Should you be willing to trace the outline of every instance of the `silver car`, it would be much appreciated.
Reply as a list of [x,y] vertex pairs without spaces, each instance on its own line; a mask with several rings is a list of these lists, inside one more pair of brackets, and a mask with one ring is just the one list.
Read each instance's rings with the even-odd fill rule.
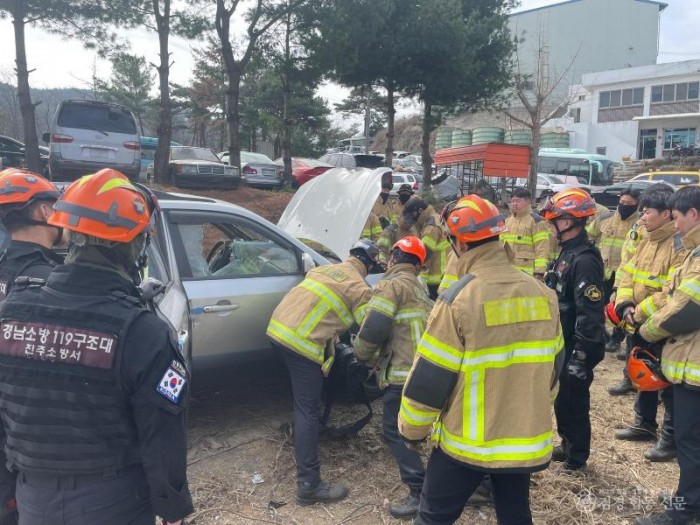
[[[242,179],[250,185],[256,186],[280,188],[283,184],[284,167],[283,164],[275,162],[264,154],[241,151],[240,155]],[[218,155],[225,164],[229,164],[229,156],[228,152],[222,152]]]

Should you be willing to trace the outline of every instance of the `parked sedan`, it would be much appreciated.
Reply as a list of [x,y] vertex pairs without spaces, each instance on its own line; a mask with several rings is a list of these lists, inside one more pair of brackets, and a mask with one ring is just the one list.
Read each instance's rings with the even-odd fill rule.
[[[299,187],[313,178],[322,174],[333,167],[331,165],[316,159],[306,158],[292,157],[292,174],[293,184],[295,187]],[[275,160],[276,163],[283,164],[283,160],[281,157]]]
[[621,193],[626,189],[634,189],[642,192],[651,186],[657,184],[665,184],[671,187],[674,191],[678,188],[675,185],[662,181],[634,180],[625,182],[617,183],[602,190],[590,193],[598,204],[605,206],[610,209],[615,209],[618,205]]
[[[0,169],[11,167],[23,167],[25,164],[25,144],[17,140],[7,136],[0,135]],[[43,146],[39,146],[41,169],[42,175],[45,171],[48,163],[49,149]]]
[[[565,183],[554,175],[548,174],[537,174],[537,184],[535,198],[537,200],[544,196],[553,195],[565,189],[573,187],[573,185]],[[527,183],[527,179],[517,178],[515,184],[516,187],[524,187]]]
[[[240,156],[242,180],[246,181],[249,185],[280,188],[283,184],[284,168],[282,164],[274,161],[265,155],[260,153],[241,151]],[[225,164],[229,164],[229,156],[228,152],[223,152],[218,155]]]
[[[235,189],[240,183],[241,178],[237,167],[225,165],[211,150],[204,148],[178,146],[170,148],[170,152],[168,168],[169,176],[177,187],[187,187],[198,188],[219,187]],[[153,164],[147,168],[147,177],[152,180]]]

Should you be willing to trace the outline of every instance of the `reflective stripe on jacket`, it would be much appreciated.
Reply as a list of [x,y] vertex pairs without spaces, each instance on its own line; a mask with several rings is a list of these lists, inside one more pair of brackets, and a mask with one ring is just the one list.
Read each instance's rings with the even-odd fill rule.
[[447,251],[450,246],[449,242],[445,237],[443,230],[439,225],[439,218],[432,206],[428,206],[421,214],[417,222],[416,227],[419,237],[428,250],[429,254],[424,265],[424,269],[420,275],[424,282],[429,285],[439,285],[441,281],[446,267]]
[[542,283],[513,268],[501,243],[493,242],[471,249],[459,258],[459,272],[463,277],[438,298],[418,347],[418,352],[403,391],[399,420],[399,431],[407,440],[421,440],[433,429],[432,440],[447,454],[459,461],[485,470],[534,471],[547,467],[552,451],[551,401],[556,393],[558,373],[564,353],[556,294]]
[[505,223],[508,228],[508,232],[501,234],[500,238],[504,244],[508,244],[515,257],[513,263],[516,268],[531,275],[535,273],[544,274],[550,255],[550,243],[551,233],[546,223],[530,206],[526,206],[506,219]]
[[317,267],[310,271],[301,283],[288,292],[274,311],[267,330],[267,335],[276,342],[323,366],[323,371],[327,373],[332,363],[333,357],[331,345],[335,336],[344,332],[355,323],[361,324],[364,316],[364,307],[371,297],[371,289],[363,278],[366,274],[365,266],[357,259],[351,256],[342,263]]
[[424,286],[417,277],[416,266],[409,264],[397,264],[388,270],[381,281],[375,286],[372,298],[366,306],[365,319],[354,344],[355,354],[360,361],[369,361],[372,366],[378,366],[379,384],[382,388],[390,384],[404,384],[413,361],[416,349],[422,335],[433,304],[429,298]]
[[700,389],[700,226],[697,226],[682,238],[685,257],[674,277],[669,292],[668,299],[660,309],[652,315],[640,329],[640,335],[645,339],[652,342],[667,338],[662,353],[662,370],[667,379],[674,384],[686,384]]
[[361,238],[367,238],[376,241],[382,233],[382,228],[378,218],[374,213],[370,213],[370,214],[364,226],[361,234]]

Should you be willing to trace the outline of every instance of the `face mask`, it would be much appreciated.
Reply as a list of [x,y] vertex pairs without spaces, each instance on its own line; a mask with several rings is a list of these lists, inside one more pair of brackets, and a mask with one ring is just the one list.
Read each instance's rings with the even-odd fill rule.
[[411,196],[410,194],[402,193],[404,194],[399,194],[398,198],[401,203],[401,204],[405,204],[410,198]]
[[382,200],[382,202],[384,205],[387,201],[389,197],[389,193],[381,193],[380,196]]
[[627,205],[619,204],[617,209],[619,213],[623,220],[625,220],[630,217],[633,213],[637,211],[637,205]]

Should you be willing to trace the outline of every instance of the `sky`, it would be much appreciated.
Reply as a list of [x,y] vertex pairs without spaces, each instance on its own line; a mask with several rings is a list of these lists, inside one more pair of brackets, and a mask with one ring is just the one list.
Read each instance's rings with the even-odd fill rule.
[[[98,58],[95,52],[83,48],[78,42],[66,40],[30,26],[26,30],[28,67],[35,70],[30,76],[30,84],[36,88],[73,87],[86,87],[90,85],[94,70],[99,78],[107,78],[110,72],[109,62]],[[700,58],[700,10],[697,6],[698,0],[665,0],[669,5],[661,15],[661,22],[659,63],[678,61]],[[201,44],[174,37],[170,41],[173,65],[171,71],[171,80],[176,83],[188,84],[194,62],[190,51]],[[13,29],[10,20],[0,20],[0,81],[12,80],[14,73],[14,55],[15,51]],[[156,34],[143,29],[124,32],[124,36],[131,43],[131,52],[145,55],[150,62],[158,63],[158,42]],[[331,105],[342,100],[348,91],[334,84],[325,84],[318,91]],[[521,0],[520,10],[555,4],[560,0]]]

